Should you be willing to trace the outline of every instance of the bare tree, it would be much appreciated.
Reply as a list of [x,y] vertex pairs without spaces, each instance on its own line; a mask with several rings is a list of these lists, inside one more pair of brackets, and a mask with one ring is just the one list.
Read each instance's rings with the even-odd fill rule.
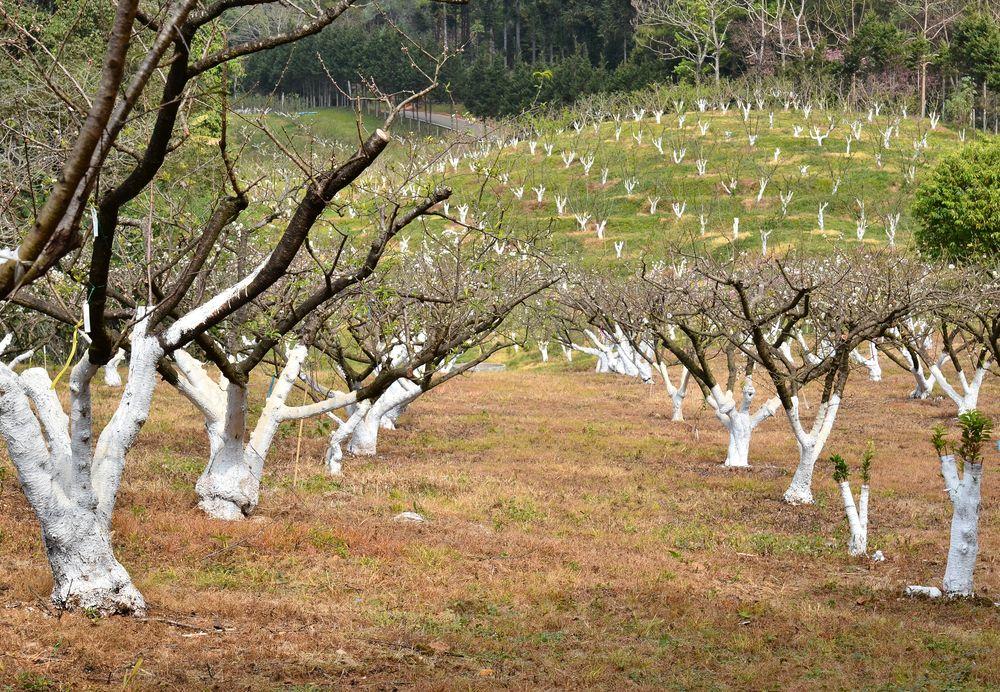
[[[717,304],[727,310],[718,317],[736,322],[728,333],[741,335],[733,342],[767,372],[793,431],[799,450],[799,463],[784,500],[792,504],[812,503],[812,473],[837,417],[851,369],[853,352],[861,342],[879,338],[913,311],[925,307],[934,288],[929,268],[909,259],[887,253],[865,253],[861,256],[836,255],[821,259],[789,257],[765,259],[738,258],[729,264],[703,260],[698,271],[718,290]],[[803,388],[817,380],[822,386],[812,426],[806,426],[802,406]]]
[[[26,231],[18,234],[0,266],[0,311],[14,302],[82,329],[91,342],[70,373],[70,411],[64,412],[48,373],[40,367],[19,373],[0,365],[0,429],[30,505],[38,518],[54,580],[53,599],[59,606],[88,608],[101,612],[142,612],[146,603],[112,552],[110,522],[127,457],[149,412],[158,371],[169,379],[178,377],[165,359],[193,341],[211,350],[206,334],[259,299],[284,277],[333,200],[367,170],[391,142],[386,129],[405,105],[434,87],[435,81],[392,108],[382,127],[363,137],[350,157],[332,157],[314,170],[302,166],[301,192],[277,227],[261,237],[264,259],[255,267],[210,287],[203,280],[216,257],[238,238],[238,219],[253,204],[249,185],[241,182],[227,136],[228,112],[223,98],[217,167],[222,173],[206,218],[182,225],[180,237],[152,232],[152,211],[144,224],[122,214],[155,207],[150,184],[172,153],[192,142],[188,126],[177,131],[197,97],[198,77],[241,56],[300,39],[324,29],[351,6],[350,1],[304,12],[294,28],[245,42],[234,42],[193,55],[191,48],[198,33],[217,31],[224,12],[261,3],[252,0],[224,0],[198,8],[194,0],[167,2],[154,17],[139,10],[136,0],[118,1],[104,61],[93,96],[84,95],[87,115],[71,138],[63,166]],[[326,300],[373,275],[394,233],[375,234],[368,252],[356,266],[338,269],[339,255],[327,264],[326,283],[283,318],[295,324],[308,311],[309,299]],[[93,376],[127,343],[130,369],[117,409],[94,443],[90,393]],[[114,264],[116,240],[124,227],[142,229],[142,240],[130,243],[126,258],[145,269],[142,283],[121,283],[137,273]],[[82,291],[82,320],[43,276],[64,257],[70,264],[52,280]],[[97,214],[90,237],[81,234],[81,218],[93,198]],[[167,271],[153,276],[156,245],[170,258]],[[244,386],[250,370],[226,367],[227,379]],[[29,28],[17,26],[26,44],[32,42]],[[284,150],[290,159],[302,163],[292,150]]]
[[631,0],[635,13],[639,39],[660,56],[669,59],[687,60],[694,64],[696,79],[699,83],[705,63],[710,60],[713,66],[715,84],[719,84],[721,76],[721,61],[730,26],[736,17],[738,5],[737,0]]

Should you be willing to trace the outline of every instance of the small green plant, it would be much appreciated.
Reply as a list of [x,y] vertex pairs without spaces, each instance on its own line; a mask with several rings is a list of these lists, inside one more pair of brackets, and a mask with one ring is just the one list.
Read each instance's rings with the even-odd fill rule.
[[[875,454],[875,449],[873,441],[869,440],[862,455],[859,469],[863,484],[868,485],[870,480],[871,464]],[[838,484],[848,480],[850,474],[850,470],[844,458],[838,454],[831,454],[830,461],[834,468],[833,474],[833,478]]]
[[940,458],[954,452],[963,464],[982,464],[982,446],[991,439],[993,423],[989,417],[975,409],[958,415],[958,423],[960,430],[960,442],[956,445],[947,439],[947,429],[942,425],[935,426],[932,431],[931,442]]
[[964,463],[973,464],[982,464],[982,450],[983,444],[989,441],[992,431],[992,421],[988,416],[975,409],[962,413],[958,418],[961,435],[961,440],[957,452]]
[[943,425],[936,425],[932,430],[931,441],[939,458],[949,453],[950,445],[946,438],[947,431]]
[[868,485],[870,481],[871,464],[875,454],[874,442],[869,440],[863,453],[860,468],[861,475],[863,484]]
[[833,478],[838,484],[847,480],[849,476],[849,469],[846,462],[842,456],[838,454],[834,454],[829,458],[834,467]]

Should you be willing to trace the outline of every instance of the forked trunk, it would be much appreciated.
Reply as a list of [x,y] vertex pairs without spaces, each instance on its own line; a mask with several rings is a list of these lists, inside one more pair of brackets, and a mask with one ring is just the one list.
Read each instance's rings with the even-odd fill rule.
[[347,450],[352,454],[358,456],[375,456],[377,452],[377,443],[379,431],[382,426],[382,419],[390,412],[394,410],[403,410],[423,392],[420,386],[408,380],[398,379],[390,385],[360,419],[355,422]]
[[53,577],[52,600],[61,607],[88,609],[100,614],[141,613],[146,605],[123,566],[113,557],[110,524],[127,455],[147,417],[155,386],[156,366],[164,351],[157,340],[145,334],[145,322],[140,318],[133,330],[129,377],[116,410],[98,438],[96,445],[92,445],[91,381],[99,369],[85,355],[74,368],[70,378],[70,415],[65,413],[46,370],[34,367],[18,375],[0,363],[0,434],[5,441],[26,498],[36,514]]
[[328,398],[319,402],[292,407],[284,404],[292,390],[308,351],[303,345],[289,349],[287,362],[269,394],[260,417],[248,439],[247,416],[248,392],[246,388],[229,382],[221,375],[218,383],[212,380],[199,362],[182,349],[175,352],[174,358],[182,377],[178,378],[177,388],[203,413],[210,444],[210,459],[196,485],[200,508],[213,518],[225,520],[238,520],[252,513],[259,501],[261,481],[265,460],[281,423],[327,413],[354,404],[357,393],[328,392]]
[[789,487],[784,494],[784,501],[792,505],[809,504],[813,502],[811,487],[815,465],[823,449],[831,431],[839,410],[840,398],[838,394],[831,394],[829,400],[822,402],[819,406],[812,429],[808,432],[802,427],[797,396],[792,398],[792,408],[786,410],[786,414],[793,429],[799,452],[799,462]]
[[41,520],[43,540],[53,577],[52,601],[60,607],[71,609],[78,608],[103,614],[125,614],[142,613],[145,609],[144,599],[132,582],[128,573],[114,556],[109,530],[90,508],[76,506],[47,516]]
[[751,417],[748,413],[734,412],[730,416],[729,439],[727,455],[723,465],[727,467],[744,468],[749,467],[749,451],[752,432]]
[[223,420],[206,422],[206,428],[210,442],[210,460],[197,482],[195,487],[199,500],[199,507],[213,518],[228,520],[240,519],[250,514],[258,504],[260,479],[247,459],[246,442],[247,389],[229,383],[226,388],[227,402]]
[[755,413],[751,413],[753,402],[756,392],[752,379],[749,375],[744,381],[741,398],[738,405],[730,391],[723,392],[720,386],[714,385],[710,391],[709,402],[715,411],[717,417],[729,434],[727,456],[722,465],[732,468],[749,468],[749,450],[753,432],[762,422],[773,416],[780,403],[777,398],[768,399]]

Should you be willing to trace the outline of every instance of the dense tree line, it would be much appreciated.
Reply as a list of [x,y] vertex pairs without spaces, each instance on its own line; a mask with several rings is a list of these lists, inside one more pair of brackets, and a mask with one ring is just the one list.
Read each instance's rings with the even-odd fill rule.
[[827,84],[846,98],[858,100],[875,92],[912,97],[914,111],[944,110],[951,120],[969,119],[976,108],[978,126],[992,128],[1000,82],[1000,8],[994,0],[854,0],[845,3],[816,0],[646,0],[593,0],[558,4],[542,0],[476,0],[466,5],[441,5],[432,13],[406,12],[389,4],[383,13],[360,13],[347,25],[286,48],[256,55],[247,64],[244,88],[255,91],[278,90],[308,96],[327,92],[368,75],[387,92],[410,87],[419,74],[410,63],[417,50],[401,50],[400,31],[420,45],[462,51],[452,59],[436,99],[460,101],[475,115],[496,116],[519,112],[536,103],[562,104],[588,93],[638,89],[652,82],[717,80],[728,77],[779,78]]

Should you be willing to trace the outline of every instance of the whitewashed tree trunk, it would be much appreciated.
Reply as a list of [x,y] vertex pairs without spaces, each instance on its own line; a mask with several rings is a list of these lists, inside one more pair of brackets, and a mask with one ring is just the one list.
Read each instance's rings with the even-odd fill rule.
[[712,388],[709,403],[715,412],[717,417],[729,433],[727,456],[723,463],[724,467],[741,468],[749,468],[749,452],[753,431],[764,421],[774,415],[780,405],[778,398],[771,398],[754,413],[750,412],[756,391],[751,378],[747,377],[744,382],[741,399],[738,406],[732,392],[724,392],[718,384]]
[[869,342],[869,356],[864,356],[856,350],[851,352],[851,357],[854,361],[867,368],[869,372],[869,380],[875,382],[882,382],[882,369],[880,363],[878,350],[875,342]]
[[43,542],[53,575],[52,601],[63,607],[88,609],[101,614],[143,612],[146,604],[124,567],[114,557],[111,539],[111,519],[126,457],[148,415],[155,386],[156,366],[164,351],[158,340],[145,334],[144,314],[140,314],[132,334],[132,353],[128,380],[115,413],[92,447],[91,383],[98,369],[85,355],[73,369],[70,381],[70,416],[66,415],[45,369],[32,368],[19,375],[0,363],[0,429],[25,494],[40,523]]
[[[914,379],[915,386],[909,395],[910,399],[924,400],[930,397],[936,383],[936,379],[933,373],[927,374],[924,370],[923,364],[920,358],[911,356],[908,351],[903,350],[902,355],[909,364],[910,372]],[[943,361],[941,359],[939,366]]]
[[181,349],[173,355],[181,374],[177,387],[203,413],[210,446],[210,459],[195,486],[200,508],[213,518],[225,520],[238,520],[250,515],[259,503],[261,481],[265,460],[281,423],[327,413],[356,403],[356,392],[331,392],[327,399],[313,404],[291,407],[285,403],[299,375],[309,349],[302,345],[289,349],[286,363],[265,402],[265,406],[248,440],[247,435],[248,392],[246,388],[229,382],[222,376],[217,384],[206,373],[202,364]]
[[585,354],[595,357],[596,361],[595,372],[603,374],[611,372],[609,351],[604,344],[593,348],[571,343],[570,348]]
[[855,505],[853,494],[848,481],[844,480],[839,483],[846,516],[849,524],[850,536],[848,544],[848,552],[851,557],[859,557],[867,554],[867,532],[870,489],[866,483],[861,486],[858,504]]
[[941,360],[930,366],[932,376],[949,398],[954,402],[958,409],[958,413],[961,414],[977,408],[979,394],[984,379],[989,369],[989,363],[984,363],[977,368],[971,381],[966,376],[965,371],[958,371],[958,378],[961,392],[947,380],[940,367]]
[[795,435],[799,453],[799,462],[791,483],[784,495],[784,501],[792,505],[811,504],[813,500],[811,486],[815,465],[830,434],[840,406],[840,395],[832,394],[829,400],[820,404],[812,429],[807,432],[802,425],[797,397],[793,397],[791,409],[786,409],[786,413]]
[[371,402],[367,400],[358,403],[345,421],[338,421],[337,427],[332,431],[325,461],[329,475],[342,476],[342,464],[343,456],[342,443],[352,435],[357,426],[364,418],[371,406]]
[[675,422],[680,422],[684,421],[683,409],[683,402],[686,397],[690,380],[690,373],[686,368],[682,367],[680,376],[677,385],[674,385],[669,373],[667,366],[661,362],[655,362],[655,368],[660,375],[670,399],[672,408],[671,420]]
[[381,419],[386,413],[394,408],[407,405],[424,392],[419,386],[409,380],[401,378],[392,383],[359,420],[355,422],[348,446],[348,451],[352,454],[358,456],[375,456],[377,452],[378,433],[381,426]]
[[209,461],[195,485],[200,507],[205,513],[214,518],[228,520],[240,519],[250,514],[259,502],[260,475],[263,465],[261,461],[259,472],[245,444],[248,401],[247,389],[228,382],[225,388],[226,402],[221,418],[205,423],[211,445]]
[[944,478],[947,492],[953,506],[949,553],[943,583],[943,592],[949,596],[972,596],[974,571],[978,550],[978,525],[981,494],[982,464],[969,463],[965,464],[962,477],[959,477],[956,461],[953,455],[941,456],[941,471]]

